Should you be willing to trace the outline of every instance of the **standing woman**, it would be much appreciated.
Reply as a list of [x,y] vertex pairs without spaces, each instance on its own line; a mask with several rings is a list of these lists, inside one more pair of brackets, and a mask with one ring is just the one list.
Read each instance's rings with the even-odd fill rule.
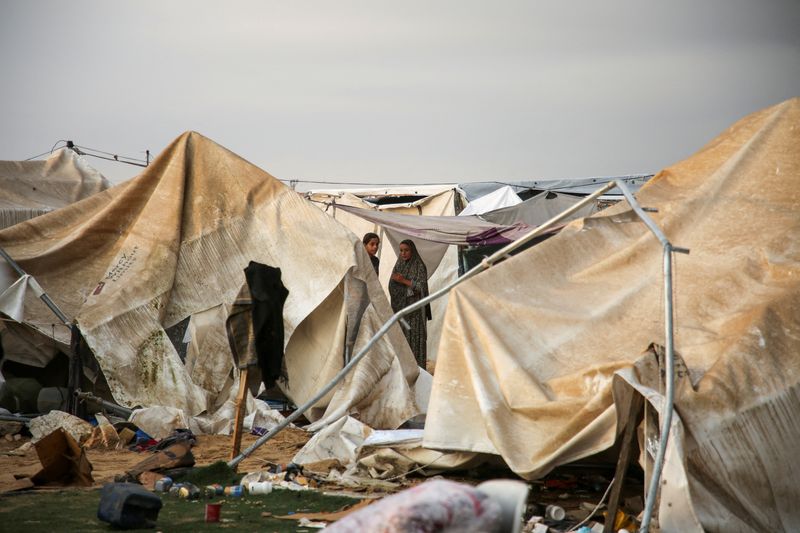
[[[389,290],[392,308],[395,313],[428,295],[427,270],[425,265],[418,253],[415,244],[410,240],[405,240],[400,243],[398,259],[394,267],[389,284]],[[426,347],[427,337],[427,326],[426,321],[431,318],[430,306],[426,306],[404,317],[410,327],[403,331],[414,354],[418,365],[424,369],[426,368],[427,353]]]
[[370,232],[363,235],[362,241],[369,256],[376,274],[379,274],[379,259],[376,255],[380,242],[379,236],[374,233]]

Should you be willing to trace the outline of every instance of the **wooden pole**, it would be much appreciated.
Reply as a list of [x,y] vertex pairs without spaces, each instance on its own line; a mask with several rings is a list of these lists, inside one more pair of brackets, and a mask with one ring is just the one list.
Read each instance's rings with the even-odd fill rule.
[[240,451],[241,445],[243,420],[246,406],[247,380],[248,378],[248,367],[240,368],[239,387],[237,396],[233,431],[232,438],[232,443],[231,460],[238,456]]
[[633,391],[629,402],[628,417],[626,421],[621,444],[621,448],[607,510],[608,511],[607,518],[604,525],[603,533],[612,533],[615,531],[614,526],[624,483],[624,478],[627,471],[633,447],[632,445],[635,436],[635,432],[641,417],[643,402],[643,398],[637,391]]

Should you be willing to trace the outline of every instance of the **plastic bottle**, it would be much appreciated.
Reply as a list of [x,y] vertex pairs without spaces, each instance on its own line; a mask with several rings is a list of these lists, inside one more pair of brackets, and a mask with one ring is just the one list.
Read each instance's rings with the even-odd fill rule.
[[252,495],[265,495],[271,493],[273,489],[272,483],[268,481],[263,481],[261,482],[253,482],[249,483],[248,488],[248,493]]

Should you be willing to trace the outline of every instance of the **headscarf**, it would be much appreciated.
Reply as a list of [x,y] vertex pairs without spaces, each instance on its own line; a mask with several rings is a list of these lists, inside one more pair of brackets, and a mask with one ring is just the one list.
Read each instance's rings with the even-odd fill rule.
[[[392,273],[398,273],[413,282],[411,287],[390,279],[389,290],[392,308],[395,312],[429,295],[427,281],[427,269],[412,240],[408,239],[399,243],[409,246],[412,252],[410,260],[405,261],[399,256]],[[431,316],[430,305],[425,308],[426,317],[430,320]]]

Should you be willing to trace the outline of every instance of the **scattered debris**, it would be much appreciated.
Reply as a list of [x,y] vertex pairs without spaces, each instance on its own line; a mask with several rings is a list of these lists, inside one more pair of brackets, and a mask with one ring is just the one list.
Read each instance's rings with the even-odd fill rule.
[[0,475],[0,494],[22,490],[26,490],[34,487],[33,481],[27,477],[19,478],[11,474]]
[[[19,448],[28,450],[31,446],[35,447],[42,468],[32,476],[6,476],[0,483],[0,493],[27,489],[46,485],[75,486],[91,486],[94,481],[91,474],[92,466],[86,457],[85,451],[65,429],[59,428],[42,438],[34,444],[28,442]],[[15,455],[25,455],[18,449]]]
[[133,481],[138,480],[139,476],[145,472],[162,472],[173,468],[184,467],[191,467],[196,463],[191,451],[191,444],[185,441],[175,444],[148,457],[134,466],[124,474],[117,476],[116,481]]
[[115,527],[125,529],[151,528],[155,527],[162,504],[161,498],[151,493],[139,485],[132,483],[110,483],[103,486],[97,515],[98,519],[108,523]]
[[117,431],[111,423],[106,418],[101,415],[96,415],[98,425],[93,428],[92,432],[84,444],[89,449],[99,448],[112,449],[119,447],[121,440]]
[[69,433],[74,440],[78,443],[82,442],[93,432],[93,427],[87,422],[77,417],[62,411],[53,410],[49,413],[31,420],[29,427],[32,437],[32,442],[35,443],[59,428],[62,428]]

